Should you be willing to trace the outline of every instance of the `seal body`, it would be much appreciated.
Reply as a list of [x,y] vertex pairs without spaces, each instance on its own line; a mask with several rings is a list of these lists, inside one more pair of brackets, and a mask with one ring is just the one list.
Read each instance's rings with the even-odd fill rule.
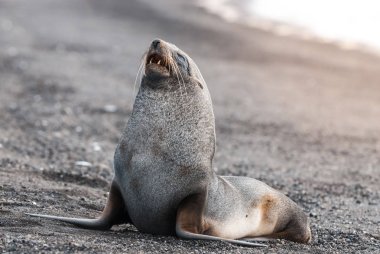
[[202,77],[191,67],[195,66],[190,58],[175,46],[161,40],[154,40],[145,58],[145,74],[142,79],[139,91],[135,101],[132,114],[115,153],[114,159],[115,171],[115,179],[124,199],[130,219],[137,228],[144,232],[156,234],[175,234],[176,213],[180,202],[189,195],[204,192],[212,174],[212,160],[215,148],[214,116],[210,97],[207,87],[198,85]]
[[106,229],[121,223],[130,223],[135,225],[139,231],[153,234],[174,235],[189,239],[223,240],[233,243],[255,246],[264,245],[234,239],[263,236],[286,239],[299,242],[309,242],[311,237],[308,218],[296,204],[284,195],[261,182],[251,178],[218,176],[213,170],[212,163],[215,150],[215,123],[211,100],[208,89],[197,66],[189,56],[174,45],[162,40],[154,40],[145,54],[140,68],[143,74],[131,116],[123,133],[114,155],[114,166],[115,174],[106,206],[101,216],[96,219],[83,219],[34,214],[29,215],[65,221],[88,229]]
[[129,216],[138,229],[144,232],[160,234],[174,234],[177,207],[181,201],[189,195],[205,191],[212,174],[212,160],[215,147],[214,118],[209,98],[204,90],[195,87],[185,88],[181,90],[160,92],[152,90],[149,86],[141,86],[135,102],[132,115],[115,153],[115,178],[124,198]]

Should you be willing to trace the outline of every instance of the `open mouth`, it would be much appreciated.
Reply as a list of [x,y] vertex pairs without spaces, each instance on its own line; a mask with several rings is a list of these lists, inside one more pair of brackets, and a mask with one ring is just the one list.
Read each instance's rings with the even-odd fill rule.
[[165,73],[165,74],[170,72],[169,69],[168,61],[165,58],[158,54],[154,53],[152,54],[151,54],[147,57],[146,66],[147,69],[151,69],[151,70]]

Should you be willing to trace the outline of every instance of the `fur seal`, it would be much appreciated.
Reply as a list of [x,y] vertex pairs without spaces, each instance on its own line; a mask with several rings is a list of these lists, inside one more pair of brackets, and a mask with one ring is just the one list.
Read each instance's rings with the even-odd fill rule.
[[215,122],[210,95],[206,84],[196,64],[188,55],[171,43],[156,38],[151,44],[143,59],[138,75],[142,73],[140,88],[136,97],[131,116],[116,149],[114,157],[114,168],[115,174],[106,205],[101,216],[95,219],[70,218],[36,214],[29,215],[64,221],[87,229],[109,229],[115,224],[130,223],[136,226],[139,231],[153,234],[174,235],[188,239],[223,240],[228,242],[251,246],[266,246],[262,244],[237,239],[258,237],[281,238],[303,243],[309,242],[311,238],[308,218],[296,204],[284,195],[261,182],[251,178],[239,177],[217,176],[211,167],[215,150]]

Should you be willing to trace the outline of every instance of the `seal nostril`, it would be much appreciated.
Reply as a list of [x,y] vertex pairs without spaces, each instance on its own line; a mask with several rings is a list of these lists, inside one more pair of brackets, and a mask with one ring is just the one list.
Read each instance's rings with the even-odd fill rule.
[[157,48],[159,46],[160,42],[160,40],[155,40],[152,42],[152,46],[153,48]]

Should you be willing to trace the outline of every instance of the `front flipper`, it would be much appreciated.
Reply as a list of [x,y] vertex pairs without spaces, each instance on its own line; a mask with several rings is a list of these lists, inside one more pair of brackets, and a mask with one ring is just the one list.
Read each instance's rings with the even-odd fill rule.
[[255,247],[267,247],[267,245],[259,243],[255,243],[238,240],[222,238],[221,237],[205,234],[205,232],[212,232],[209,229],[209,225],[205,222],[203,214],[204,212],[205,200],[206,194],[196,194],[189,197],[182,201],[179,207],[177,212],[176,229],[176,233],[178,237],[186,239],[199,240],[211,240],[222,241],[240,245],[244,246]]
[[54,216],[48,215],[39,214],[35,214],[25,213],[31,216],[57,220],[73,224],[80,227],[88,229],[92,229],[105,230],[111,228],[113,225],[123,223],[132,223],[127,213],[126,206],[119,188],[114,181],[111,186],[107,203],[100,217],[95,219],[74,218]]

